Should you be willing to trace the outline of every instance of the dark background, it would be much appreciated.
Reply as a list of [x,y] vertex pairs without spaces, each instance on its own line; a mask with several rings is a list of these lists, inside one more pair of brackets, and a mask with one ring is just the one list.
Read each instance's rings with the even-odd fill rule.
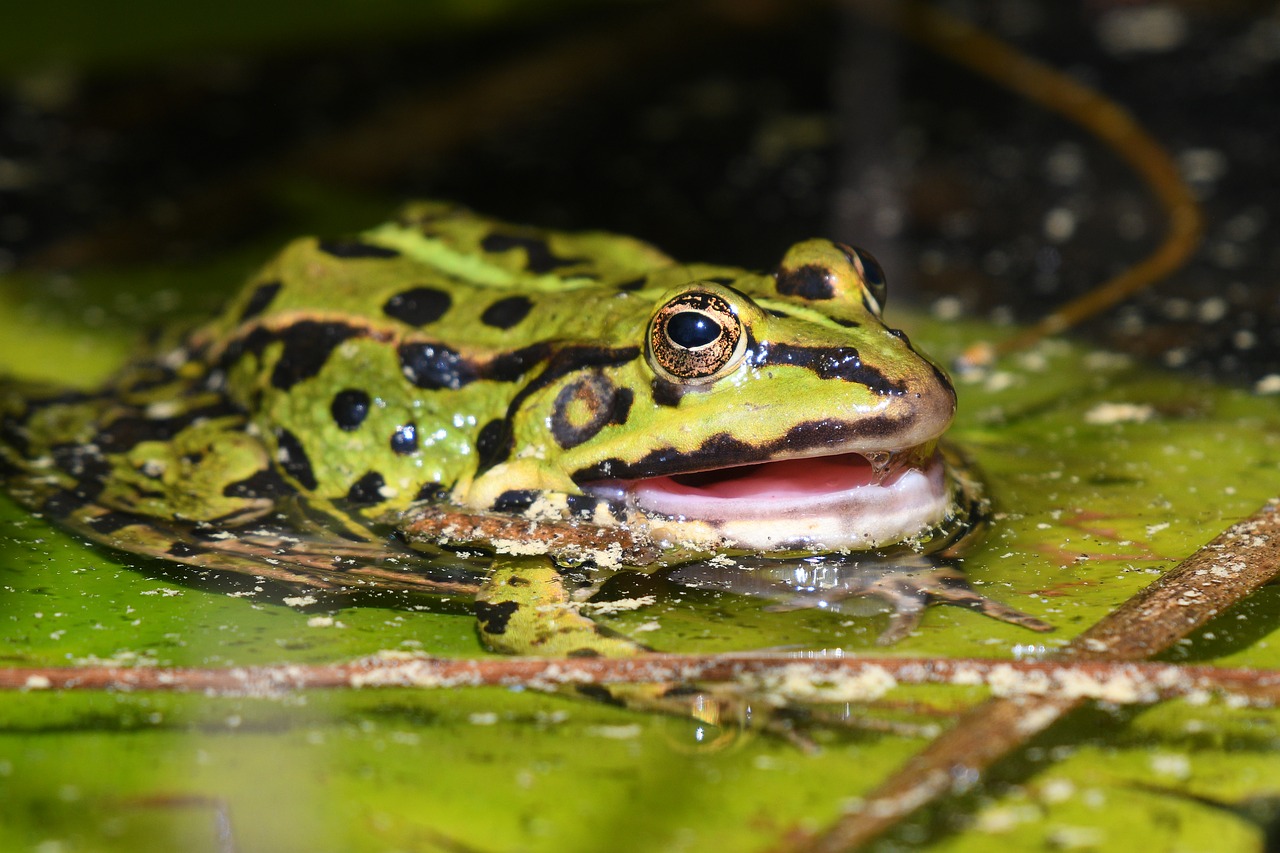
[[[890,276],[891,298],[1022,324],[1143,258],[1165,235],[1164,215],[1139,176],[1085,130],[885,28],[852,6],[774,2],[737,3],[339,4],[318,9],[240,4],[204,15],[199,4],[178,9],[136,1],[68,19],[28,9],[16,14],[0,107],[0,268],[57,280],[77,299],[102,299],[66,285],[77,271],[135,264],[182,266],[315,228],[343,231],[368,227],[408,197],[449,197],[496,216],[558,228],[603,228],[645,237],[678,257],[767,268],[796,240],[822,234],[864,246],[879,256]],[[1191,263],[1160,285],[1085,325],[1077,334],[1181,370],[1246,384],[1280,372],[1280,302],[1277,298],[1275,92],[1280,90],[1280,17],[1269,4],[990,3],[945,4],[992,34],[1098,90],[1131,111],[1166,148],[1204,205],[1208,231]]]

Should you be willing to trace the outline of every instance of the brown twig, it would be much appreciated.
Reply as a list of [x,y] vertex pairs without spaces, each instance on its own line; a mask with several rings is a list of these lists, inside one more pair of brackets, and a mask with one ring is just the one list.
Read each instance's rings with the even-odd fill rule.
[[[1231,527],[1058,651],[1055,659],[1076,665],[1139,660],[1158,654],[1280,575],[1280,502],[1273,500],[1248,519]],[[908,815],[950,793],[962,790],[995,762],[1015,750],[1090,697],[1061,693],[1036,697],[1022,696],[994,699],[970,711],[951,728],[868,794],[857,811],[845,815],[821,834],[794,848],[805,853],[832,853],[855,850],[895,826]]]
[[327,665],[284,665],[222,668],[84,667],[0,668],[0,690],[89,690],[195,692],[207,695],[274,696],[303,689],[400,688],[432,689],[489,686],[513,686],[549,690],[575,685],[658,683],[733,683],[781,702],[872,700],[895,686],[924,684],[987,685],[1001,695],[1048,696],[1069,700],[1088,698],[1120,704],[1147,703],[1196,694],[1219,693],[1265,706],[1280,703],[1280,671],[1106,661],[1018,661],[979,659],[869,657],[800,658],[784,655],[645,655],[629,658],[509,658],[457,659],[396,654]]
[[855,11],[914,40],[1041,107],[1057,113],[1089,133],[1126,162],[1146,184],[1161,205],[1168,224],[1166,237],[1154,251],[1087,293],[1057,308],[1012,338],[993,344],[980,344],[970,348],[959,359],[961,367],[988,366],[997,357],[1028,348],[1047,336],[1058,334],[1140,292],[1182,267],[1200,244],[1205,218],[1191,188],[1181,177],[1177,165],[1162,144],[1144,129],[1131,113],[1097,91],[1032,58],[969,23],[918,0],[891,2],[884,0],[842,0]]

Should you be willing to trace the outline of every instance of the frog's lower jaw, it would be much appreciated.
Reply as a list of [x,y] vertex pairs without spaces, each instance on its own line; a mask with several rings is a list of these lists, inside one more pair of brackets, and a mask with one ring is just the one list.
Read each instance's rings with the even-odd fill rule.
[[655,539],[689,540],[712,539],[731,547],[761,551],[804,550],[863,550],[906,540],[942,523],[954,507],[952,488],[941,453],[935,451],[920,465],[903,466],[884,477],[869,460],[858,454],[792,459],[684,477],[659,477],[634,481],[593,484],[587,488],[601,496],[624,497],[629,505],[651,519],[651,536]]

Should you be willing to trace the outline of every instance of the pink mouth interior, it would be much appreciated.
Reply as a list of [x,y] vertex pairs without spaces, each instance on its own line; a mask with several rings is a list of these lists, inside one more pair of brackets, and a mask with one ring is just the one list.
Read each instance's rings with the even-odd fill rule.
[[[777,461],[697,473],[656,478],[644,481],[646,487],[671,495],[695,496],[713,499],[734,499],[775,500],[804,495],[821,495],[869,486],[876,484],[874,471],[867,458],[856,452],[829,456]],[[901,475],[899,470],[880,481],[878,485],[889,486]]]
[[697,541],[764,552],[812,547],[823,550],[862,549],[903,540],[941,522],[947,516],[951,501],[943,459],[937,451],[927,455],[912,448],[911,456],[925,455],[918,464],[908,464],[905,451],[896,459],[885,459],[878,469],[864,454],[852,453],[793,459],[630,481],[599,481],[587,487],[596,494],[624,500],[650,518],[693,523],[692,527],[662,534],[703,538]]

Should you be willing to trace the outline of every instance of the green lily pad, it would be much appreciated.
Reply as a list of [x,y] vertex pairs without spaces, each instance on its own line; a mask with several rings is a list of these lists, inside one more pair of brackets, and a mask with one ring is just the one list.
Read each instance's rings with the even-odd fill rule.
[[[224,849],[229,836],[240,850],[637,850],[765,849],[796,827],[819,828],[925,744],[923,737],[818,726],[814,752],[742,728],[649,716],[571,697],[490,688],[314,692],[276,700],[121,693],[18,692],[0,700],[0,850]],[[1057,625],[1057,633],[1042,636],[958,608],[936,607],[894,654],[1010,657],[1060,645],[1276,492],[1280,479],[1280,414],[1272,397],[1161,372],[1113,355],[1050,341],[978,378],[958,381],[963,406],[952,436],[980,468],[997,510],[990,534],[964,566],[979,591]],[[6,665],[222,666],[329,662],[395,649],[453,656],[483,656],[467,602],[392,592],[338,601],[191,573],[86,546],[4,500],[0,505],[0,628]],[[944,814],[901,830],[900,842],[950,850],[1062,848],[1246,849],[1259,835],[1259,805],[1277,793],[1277,712],[1175,702],[1144,711],[1095,711],[1068,721],[1026,752],[1023,764]],[[6,373],[88,384],[128,353],[135,329],[164,313],[139,295],[174,288],[166,306],[220,285],[229,292],[248,260],[231,258],[208,270],[89,276],[60,294],[33,297],[34,282],[11,279],[0,302],[0,366]],[[888,617],[873,603],[854,615],[814,610],[774,612],[755,599],[692,591],[607,619],[660,649],[705,652],[781,647],[870,652]],[[1256,667],[1280,667],[1275,636],[1280,596],[1268,590],[1216,621],[1171,657]],[[942,723],[983,691],[934,687],[895,690],[872,716]],[[923,348],[945,363],[974,341],[1004,332],[975,323],[894,314]]]

